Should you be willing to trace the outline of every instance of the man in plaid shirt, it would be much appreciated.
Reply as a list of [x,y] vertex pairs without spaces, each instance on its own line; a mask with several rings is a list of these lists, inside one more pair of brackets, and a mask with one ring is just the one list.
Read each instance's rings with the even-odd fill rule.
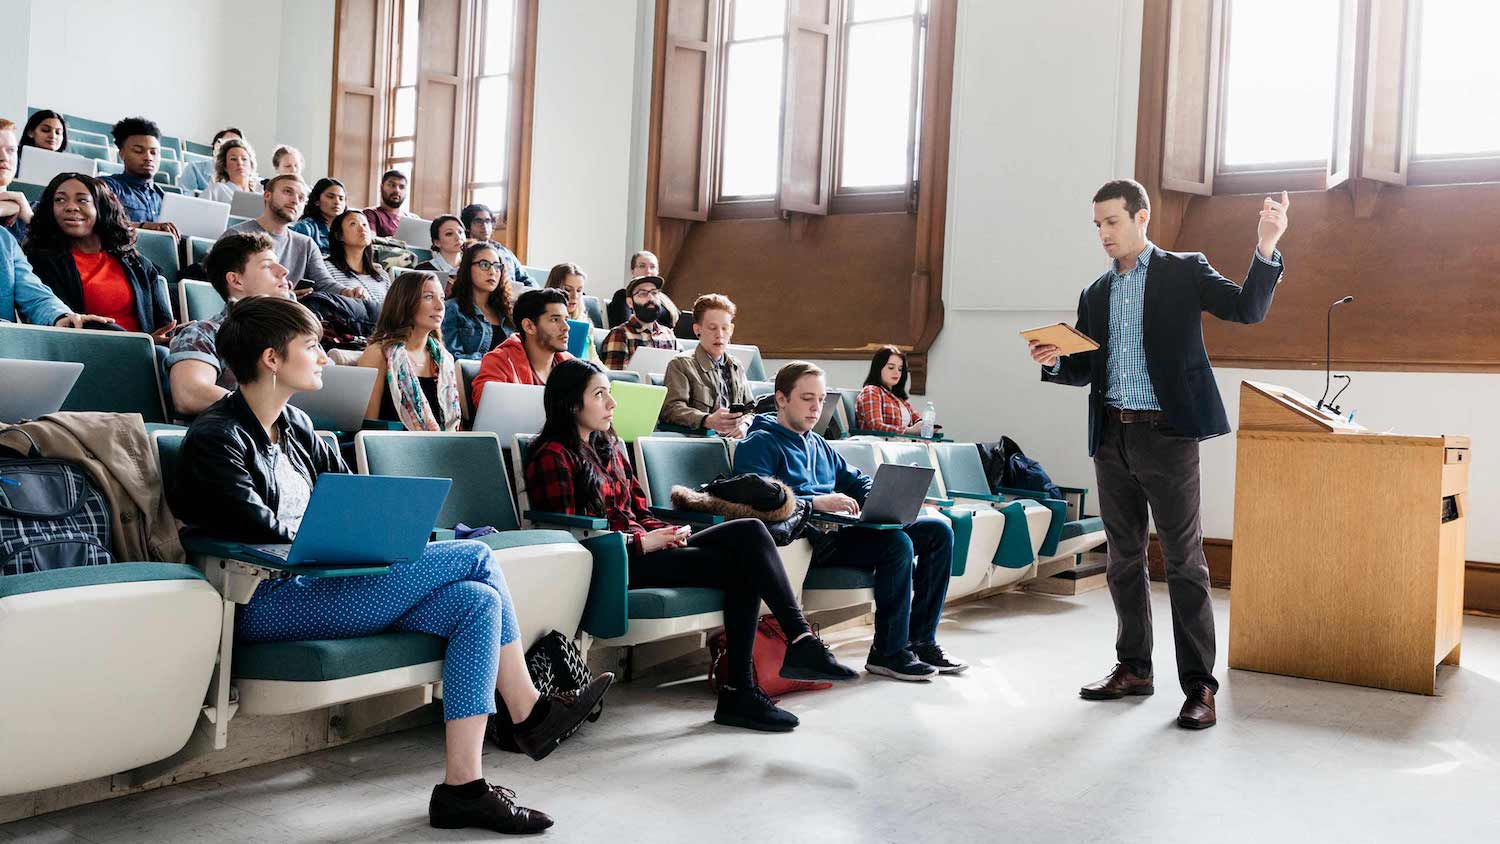
[[642,276],[631,280],[627,288],[627,295],[631,308],[631,315],[628,320],[610,331],[603,340],[600,357],[603,365],[610,370],[624,370],[637,349],[644,346],[679,351],[677,339],[669,329],[656,322],[665,309],[660,300],[663,279],[658,276]]

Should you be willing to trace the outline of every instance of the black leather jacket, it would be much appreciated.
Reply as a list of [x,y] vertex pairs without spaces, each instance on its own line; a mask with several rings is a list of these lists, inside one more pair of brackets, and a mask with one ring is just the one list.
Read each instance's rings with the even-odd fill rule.
[[[293,535],[276,517],[279,498],[269,437],[238,390],[213,404],[193,421],[183,443],[168,494],[171,508],[191,532],[219,539],[244,542],[283,543],[292,541]],[[312,422],[305,413],[289,404],[277,423],[280,433],[280,459],[290,459],[311,485],[322,472],[348,473],[348,469],[337,450],[316,436]]]

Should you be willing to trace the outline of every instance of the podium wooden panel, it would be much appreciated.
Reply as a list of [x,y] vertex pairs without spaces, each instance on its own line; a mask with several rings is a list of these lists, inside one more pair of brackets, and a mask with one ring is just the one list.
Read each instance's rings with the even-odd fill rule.
[[1320,413],[1304,398],[1284,388],[1246,381],[1241,388],[1241,424],[1237,439],[1234,544],[1228,664],[1235,668],[1433,695],[1436,664],[1458,664],[1461,638],[1469,452],[1467,436],[1398,436],[1371,434]]

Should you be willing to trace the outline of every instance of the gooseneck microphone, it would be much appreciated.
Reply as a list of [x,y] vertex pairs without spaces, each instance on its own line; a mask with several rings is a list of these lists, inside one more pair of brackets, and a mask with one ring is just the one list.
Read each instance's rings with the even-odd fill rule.
[[1337,306],[1353,302],[1355,298],[1351,295],[1335,301],[1328,307],[1327,318],[1325,352],[1325,390],[1317,405],[1318,409],[1325,410],[1337,415],[1340,411],[1335,403],[1338,397],[1348,386],[1351,379],[1346,375],[1337,376],[1345,380],[1345,385],[1335,397],[1333,401],[1328,401],[1328,394],[1331,387],[1331,320],[1333,311]]

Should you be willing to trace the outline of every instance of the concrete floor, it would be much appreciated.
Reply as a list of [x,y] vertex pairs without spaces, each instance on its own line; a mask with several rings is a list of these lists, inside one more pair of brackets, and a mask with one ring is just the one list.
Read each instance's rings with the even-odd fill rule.
[[[1172,725],[1181,700],[1174,687],[1166,591],[1155,588],[1159,679],[1156,697],[1094,704],[1077,698],[1076,688],[1110,669],[1115,621],[1106,591],[1067,598],[1012,593],[950,610],[940,641],[975,665],[967,675],[916,685],[866,678],[842,688],[790,697],[787,704],[804,722],[794,734],[770,736],[720,728],[710,722],[712,701],[700,681],[665,682],[646,677],[612,691],[605,715],[540,764],[495,750],[487,754],[487,776],[558,819],[548,841],[1082,842],[1496,840],[1495,785],[1500,766],[1500,620],[1466,617],[1463,668],[1442,670],[1437,698],[1224,670],[1217,728],[1193,734]],[[427,796],[441,776],[442,730],[434,726],[160,790],[0,826],[0,842],[493,841],[490,834],[431,830],[424,821]],[[862,665],[869,630],[859,629],[832,636],[846,662]],[[1229,594],[1217,591],[1222,665]]]

